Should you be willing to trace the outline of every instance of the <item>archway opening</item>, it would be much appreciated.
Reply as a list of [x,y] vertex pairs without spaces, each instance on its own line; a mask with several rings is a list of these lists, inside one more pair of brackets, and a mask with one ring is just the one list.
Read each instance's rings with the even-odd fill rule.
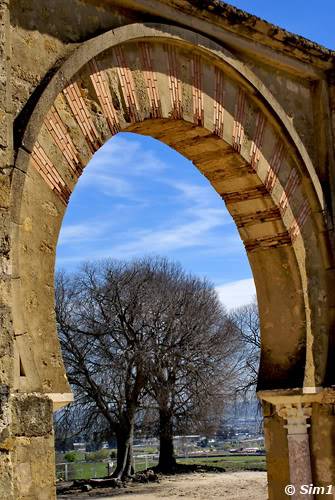
[[[184,270],[213,282],[228,313],[225,324],[235,321],[234,339],[226,337],[227,344],[223,355],[229,362],[222,373],[218,371],[216,387],[207,385],[207,392],[215,391],[216,411],[210,406],[197,417],[195,408],[184,409],[172,408],[174,435],[183,434],[174,440],[174,452],[175,456],[191,454],[187,462],[196,466],[200,451],[215,455],[223,452],[223,447],[248,448],[248,443],[235,436],[239,427],[244,427],[244,438],[254,445],[254,458],[250,455],[250,466],[264,468],[265,457],[257,455],[256,448],[262,449],[261,421],[255,394],[259,355],[259,334],[257,306],[249,304],[255,299],[255,290],[247,256],[233,219],[207,179],[184,157],[154,138],[121,132],[110,140],[95,154],[79,180],[64,217],[59,239],[56,266],[72,272],[84,261],[108,258],[127,259],[152,258],[159,255],[182,264]],[[94,447],[109,446],[116,455],[115,426],[112,435],[108,433],[98,410],[92,421],[92,408],[88,409],[88,400],[94,403],[96,394],[90,394],[79,373],[85,367],[99,381],[99,366],[102,362],[96,353],[93,372],[91,354],[85,359],[81,356],[88,344],[79,337],[84,334],[73,327],[73,335],[61,334],[63,352],[76,400],[65,416],[56,417],[57,452],[72,449],[74,442],[87,441],[88,457],[99,458]],[[159,431],[157,401],[151,400],[146,386],[146,396],[137,409],[137,421],[134,440],[137,446],[133,452],[136,471],[146,464],[150,467],[157,465]],[[64,453],[59,453],[56,468],[58,476],[78,479],[78,468],[85,475],[87,464],[68,466],[64,462]],[[55,310],[61,309],[60,329],[69,327],[71,320],[63,318],[66,301],[75,290],[71,286],[65,301],[63,291]],[[100,395],[101,399],[116,398],[114,393],[108,395],[104,384]],[[104,463],[89,465],[106,476]],[[147,446],[152,452],[143,462],[140,455]],[[78,284],[89,276],[85,272],[75,278]],[[81,352],[78,359],[72,344],[77,342]],[[240,310],[229,316],[230,311],[241,306],[250,306]],[[111,358],[110,369],[115,371],[115,377],[119,376]],[[62,290],[66,291],[66,279],[62,274]],[[192,377],[197,380],[197,373],[195,364]],[[184,359],[183,375],[187,371]],[[178,464],[183,464],[183,458],[178,458]],[[202,400],[207,399],[202,391]],[[159,466],[163,462],[160,454]],[[219,414],[221,406],[225,409]]]
[[[191,124],[183,120],[160,119],[156,118],[128,125],[126,130],[152,136],[164,142],[189,159],[209,181],[225,203],[234,220],[246,249],[255,281],[259,304],[263,343],[259,390],[300,387],[304,384],[306,348],[306,315],[304,286],[295,249],[303,255],[304,249],[299,250],[299,226],[294,222],[286,193],[281,191],[278,178],[271,170],[266,157],[257,153],[257,164],[263,164],[263,180],[258,169],[243,158],[242,154],[220,137],[202,126]],[[24,224],[20,227],[23,244],[18,248],[18,261],[29,262],[30,272],[26,277],[27,281],[33,276],[42,283],[39,288],[34,287],[28,307],[20,309],[17,320],[30,313],[37,303],[43,303],[49,313],[43,316],[36,315],[36,325],[30,320],[31,328],[40,331],[51,328],[48,319],[53,309],[52,279],[54,266],[54,254],[52,250],[56,243],[70,190],[63,178],[75,185],[79,173],[74,174],[73,158],[68,159],[68,151],[59,151],[63,145],[49,143],[53,134],[50,123],[59,125],[60,113],[54,108],[33,151],[30,172],[25,186],[28,191],[34,186],[36,197],[23,197]],[[30,239],[33,221],[39,221],[35,241],[39,252],[43,259],[31,260],[35,250],[31,247],[28,253],[24,239]],[[296,170],[288,163],[288,170],[281,169],[286,182],[290,187],[294,181],[294,192],[299,188]],[[283,150],[274,136],[269,153],[271,158],[275,155],[279,165],[284,161]],[[56,162],[60,170],[62,155],[67,161],[66,171],[61,175],[54,172]],[[257,113],[252,115],[256,132],[261,122]],[[51,394],[54,376],[49,373],[46,379],[46,388],[49,383]],[[23,366],[32,361],[24,360],[30,353],[24,352],[20,354]],[[53,369],[45,358],[41,367],[47,371]],[[57,153],[57,161],[50,161],[51,153]],[[276,193],[279,207],[270,193]],[[253,155],[255,142],[251,140],[251,151]],[[306,203],[297,199],[298,208]],[[302,214],[305,220],[308,213],[304,209]],[[49,338],[51,345],[57,339]],[[45,266],[44,272],[40,273],[41,266]],[[42,295],[38,299],[35,290]],[[58,393],[66,392],[63,387]],[[78,137],[82,146],[82,137]],[[290,226],[288,230],[286,216]],[[38,384],[37,379],[32,384]]]
[[[150,137],[131,133],[119,133],[98,150],[80,179],[66,210],[57,246],[56,266],[70,270],[75,269],[77,265],[87,260],[109,258],[134,258],[146,255],[163,254],[174,260],[178,260],[187,271],[207,276],[220,292],[223,285],[229,286],[230,282],[242,291],[243,298],[225,303],[228,308],[233,308],[251,301],[256,292],[252,284],[252,274],[243,245],[234,222],[221,199],[213,190],[207,179],[195,168],[191,162],[171,148]],[[229,301],[229,292],[224,297]]]

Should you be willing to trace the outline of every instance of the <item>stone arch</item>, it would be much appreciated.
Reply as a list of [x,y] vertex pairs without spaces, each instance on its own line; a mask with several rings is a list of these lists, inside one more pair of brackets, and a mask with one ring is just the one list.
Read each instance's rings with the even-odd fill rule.
[[48,393],[59,406],[70,398],[56,335],[53,314],[53,275],[56,243],[66,205],[78,178],[94,152],[111,136],[121,130],[148,134],[168,144],[190,159],[209,180],[225,202],[239,229],[254,274],[260,310],[262,333],[262,356],[258,389],[287,389],[303,386],[306,392],[313,392],[324,383],[330,325],[327,310],[327,283],[324,270],[327,266],[328,253],[323,216],[324,206],[321,187],[311,161],[289,118],[268,91],[247,68],[225,49],[195,33],[171,26],[138,24],[124,27],[104,34],[80,46],[51,80],[31,115],[17,157],[12,190],[13,247],[14,297],[13,314],[17,348],[16,390]]

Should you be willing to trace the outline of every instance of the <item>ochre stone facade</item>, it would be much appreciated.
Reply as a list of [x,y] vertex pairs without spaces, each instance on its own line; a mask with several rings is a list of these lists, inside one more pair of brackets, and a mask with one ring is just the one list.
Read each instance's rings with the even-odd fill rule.
[[[65,209],[78,178],[94,153],[111,135],[123,130],[150,135],[170,145],[193,162],[225,202],[239,229],[255,278],[261,321],[262,349],[258,388],[264,410],[270,499],[286,498],[283,486],[310,478],[318,486],[335,484],[334,347],[334,228],[335,184],[334,153],[335,114],[334,53],[218,1],[182,0],[86,0],[0,1],[1,47],[0,86],[0,223],[1,321],[0,350],[0,499],[51,499],[55,497],[52,410],[70,402],[71,398],[55,329],[53,277],[56,245]],[[299,461],[301,448],[306,459]]]

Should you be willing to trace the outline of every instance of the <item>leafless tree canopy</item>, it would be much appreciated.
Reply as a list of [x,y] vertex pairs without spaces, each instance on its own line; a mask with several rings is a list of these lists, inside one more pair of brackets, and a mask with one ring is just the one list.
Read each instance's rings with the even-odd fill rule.
[[223,404],[232,393],[238,377],[240,337],[237,333],[236,322],[226,314],[213,287],[206,281],[186,274],[180,266],[159,257],[129,262],[107,261],[103,263],[86,265],[75,275],[58,274],[56,281],[56,312],[60,340],[69,379],[75,394],[75,402],[65,415],[75,417],[77,429],[93,429],[99,427],[104,433],[116,436],[118,451],[117,467],[115,473],[116,477],[127,477],[132,472],[132,444],[136,415],[147,406],[157,409],[160,440],[160,469],[167,471],[174,467],[173,432],[177,425],[200,427],[217,425]]
[[234,324],[238,333],[241,342],[240,353],[240,373],[239,382],[236,387],[237,392],[247,394],[256,390],[258,372],[260,356],[261,342],[259,318],[258,307],[255,299],[251,304],[244,305],[234,310],[230,315],[231,320]]

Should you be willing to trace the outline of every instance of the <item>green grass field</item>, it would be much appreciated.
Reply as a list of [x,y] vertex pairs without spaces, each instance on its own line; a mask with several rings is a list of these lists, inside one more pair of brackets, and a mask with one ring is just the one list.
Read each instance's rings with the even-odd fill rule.
[[231,472],[247,470],[253,470],[266,471],[266,463],[265,456],[233,456],[229,456],[219,457],[207,457],[195,458],[179,459],[177,463],[186,464],[196,464],[208,466],[213,466],[219,468],[225,469],[227,472]]
[[[74,463],[76,462],[67,464],[68,472],[68,480],[79,479],[85,479],[105,477],[107,474],[107,463]],[[152,467],[158,463],[148,460],[147,463],[144,459],[143,461],[136,460],[136,472],[139,472],[148,468]],[[60,478],[65,479],[65,473],[64,466],[57,466],[57,477]]]
[[[86,479],[103,477],[107,475],[107,464],[102,462],[98,463],[70,463],[67,465],[68,475],[68,480],[79,479]],[[57,477],[60,478],[65,479],[64,466],[57,466]]]
[[[216,457],[206,457],[178,459],[179,464],[191,465],[193,464],[206,466],[210,466],[230,472],[234,472],[248,470],[266,471],[266,465],[265,456],[232,456]],[[86,479],[103,477],[107,475],[107,463],[87,463],[84,462],[80,463],[68,463],[68,480],[79,479]],[[138,472],[157,465],[157,462],[143,459],[137,459],[135,463],[136,467],[136,472]],[[57,466],[57,477],[60,478],[65,479],[64,467]]]

